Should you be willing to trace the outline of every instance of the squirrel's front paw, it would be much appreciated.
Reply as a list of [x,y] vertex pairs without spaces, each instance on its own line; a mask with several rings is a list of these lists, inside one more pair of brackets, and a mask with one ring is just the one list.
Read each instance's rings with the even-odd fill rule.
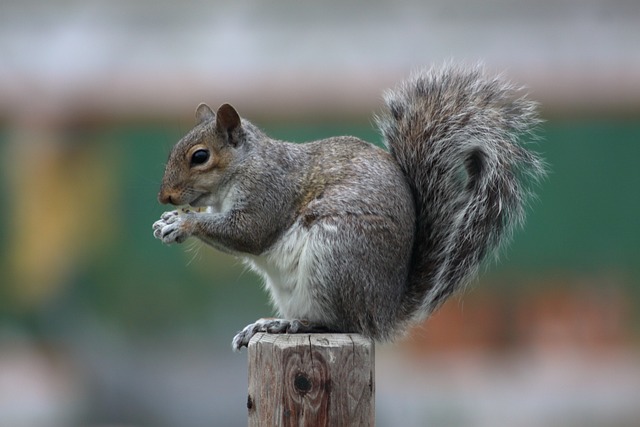
[[168,244],[173,243],[181,243],[190,236],[188,229],[190,219],[189,215],[180,214],[177,210],[163,213],[160,220],[156,221],[153,225],[153,231],[154,237],[158,238],[164,243]]

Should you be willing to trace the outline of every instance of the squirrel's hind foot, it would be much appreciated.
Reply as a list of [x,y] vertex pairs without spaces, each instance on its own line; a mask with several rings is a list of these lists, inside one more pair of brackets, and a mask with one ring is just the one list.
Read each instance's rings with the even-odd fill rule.
[[328,327],[319,324],[313,323],[303,320],[294,319],[290,320],[284,319],[266,318],[262,318],[253,323],[248,325],[236,334],[232,341],[232,347],[234,351],[238,351],[243,347],[247,347],[252,337],[257,333],[262,332],[272,334],[288,334],[311,333],[327,333],[332,331]]

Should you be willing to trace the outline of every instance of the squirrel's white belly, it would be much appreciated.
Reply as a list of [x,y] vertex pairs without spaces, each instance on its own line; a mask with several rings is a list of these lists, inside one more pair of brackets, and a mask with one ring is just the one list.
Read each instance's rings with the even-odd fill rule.
[[326,238],[328,232],[337,231],[317,223],[310,228],[303,225],[299,220],[291,226],[275,244],[266,252],[258,256],[248,256],[244,259],[252,269],[262,275],[273,302],[282,317],[289,319],[299,319],[320,322],[326,317],[326,313],[322,313],[313,293],[314,284],[323,279],[320,264],[328,249]]

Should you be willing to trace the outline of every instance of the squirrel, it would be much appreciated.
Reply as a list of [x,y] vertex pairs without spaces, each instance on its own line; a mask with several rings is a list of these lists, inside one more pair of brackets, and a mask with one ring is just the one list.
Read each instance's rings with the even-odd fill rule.
[[257,332],[280,333],[334,332],[359,333],[376,341],[389,341],[403,335],[411,325],[425,318],[473,278],[484,261],[497,251],[524,219],[524,209],[534,185],[545,175],[545,164],[538,154],[524,147],[523,135],[532,138],[539,122],[536,103],[503,78],[487,76],[482,66],[467,67],[449,64],[419,71],[384,95],[385,109],[375,118],[387,150],[348,135],[300,144],[273,140],[243,117],[230,104],[224,104],[215,111],[201,103],[196,110],[197,125],[174,146],[168,158],[158,197],[160,203],[205,208],[203,212],[186,209],[166,212],[153,224],[154,236],[165,243],[180,243],[192,236],[217,249],[237,256],[264,278],[265,286],[281,318],[263,318],[247,326],[233,338],[232,347],[239,351]]

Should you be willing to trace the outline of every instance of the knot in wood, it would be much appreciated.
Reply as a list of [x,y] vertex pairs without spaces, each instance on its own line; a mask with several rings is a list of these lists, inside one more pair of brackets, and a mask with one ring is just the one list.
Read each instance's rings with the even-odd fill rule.
[[294,387],[299,393],[304,394],[311,390],[312,386],[312,382],[310,378],[306,374],[302,373],[297,373],[294,379]]

